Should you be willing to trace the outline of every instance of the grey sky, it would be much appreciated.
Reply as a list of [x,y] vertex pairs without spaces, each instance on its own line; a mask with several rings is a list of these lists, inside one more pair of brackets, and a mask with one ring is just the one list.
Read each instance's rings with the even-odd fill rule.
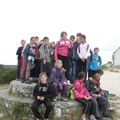
[[0,3],[0,40],[1,44],[0,51],[0,64],[15,64],[17,63],[16,54],[15,56],[16,50],[20,45],[20,40],[25,39],[28,43],[31,36],[39,36],[41,40],[44,36],[48,36],[50,39],[50,41],[57,41],[60,37],[60,32],[64,30],[68,33],[68,39],[71,34],[76,35],[77,32],[81,32],[87,36],[87,40],[91,47],[92,48],[97,47],[95,46],[100,47],[101,53],[100,53],[103,59],[104,63],[111,59],[112,52],[116,50],[120,45],[120,20],[119,13],[120,9],[119,4],[119,0],[18,0],[1,0]]

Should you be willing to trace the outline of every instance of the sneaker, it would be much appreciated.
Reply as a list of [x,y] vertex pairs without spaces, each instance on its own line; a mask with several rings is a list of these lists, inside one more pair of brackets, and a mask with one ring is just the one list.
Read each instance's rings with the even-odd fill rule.
[[83,115],[81,118],[81,120],[87,120],[85,116]]
[[90,116],[90,120],[96,120],[95,116],[92,114]]
[[67,102],[69,100],[67,98],[63,97],[61,97],[61,100]]
[[44,117],[44,120],[48,120],[50,119],[45,119]]
[[25,83],[30,84],[32,83],[28,80],[26,80]]

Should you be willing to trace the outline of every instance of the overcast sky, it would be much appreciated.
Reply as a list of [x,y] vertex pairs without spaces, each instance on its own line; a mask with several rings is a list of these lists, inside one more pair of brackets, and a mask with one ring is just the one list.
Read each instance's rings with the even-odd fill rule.
[[44,36],[48,36],[50,39],[50,41],[55,41],[59,40],[60,36],[60,32],[64,30],[68,33],[68,39],[71,34],[76,35],[77,32],[81,32],[87,36],[87,42],[90,44],[91,48],[98,47],[100,48],[100,55],[102,56],[103,62],[104,63],[112,59],[111,58],[112,52],[116,50],[120,45],[120,4],[119,0],[0,0],[0,46],[1,44],[0,51],[0,64],[16,64],[17,62],[16,51],[17,49],[20,45],[20,41],[21,39],[25,39],[28,43],[31,36],[39,36],[41,40]]

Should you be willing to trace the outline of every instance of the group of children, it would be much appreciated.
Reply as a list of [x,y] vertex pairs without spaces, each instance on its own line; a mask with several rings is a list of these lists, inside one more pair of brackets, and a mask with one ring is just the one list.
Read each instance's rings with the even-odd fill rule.
[[[73,91],[75,99],[76,100],[81,103],[84,107],[83,112],[83,114],[81,118],[82,120],[86,120],[86,114],[90,113],[90,120],[97,120],[101,119],[101,116],[99,111],[102,107],[104,117],[110,117],[109,110],[109,104],[106,91],[103,91],[100,86],[101,68],[102,61],[100,56],[98,55],[99,49],[100,48],[94,48],[94,52],[91,50],[89,45],[86,41],[86,36],[81,34],[82,33],[77,33],[76,38],[76,42],[74,35],[70,36],[70,39],[67,39],[67,33],[62,31],[61,35],[61,39],[55,44],[54,42],[50,43],[48,37],[44,37],[40,42],[38,37],[31,37],[30,42],[29,44],[25,45],[26,41],[24,40],[21,41],[22,47],[19,47],[17,51],[18,58],[17,75],[17,79],[20,79],[22,83],[23,82],[30,84],[31,82],[30,77],[37,78],[39,78],[37,82],[38,82],[35,88],[34,87],[33,95],[35,98],[35,100],[32,105],[31,108],[34,114],[37,119],[41,119],[41,116],[38,110],[38,108],[42,103],[45,104],[46,110],[44,116],[44,120],[48,120],[49,116],[49,114],[53,106],[51,100],[55,101],[60,100],[67,101],[68,91],[68,85],[74,84],[73,85]],[[87,72],[88,74],[88,80],[86,80],[87,78]]]

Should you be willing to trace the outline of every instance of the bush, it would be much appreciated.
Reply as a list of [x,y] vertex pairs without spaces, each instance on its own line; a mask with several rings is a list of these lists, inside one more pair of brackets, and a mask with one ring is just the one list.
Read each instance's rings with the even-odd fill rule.
[[25,104],[20,102],[14,102],[13,107],[13,111],[12,112],[15,118],[15,119],[19,119],[20,117],[20,119],[24,117],[25,116],[27,116],[28,112],[27,114],[27,110]]
[[16,69],[6,69],[0,72],[0,84],[5,84],[9,83],[13,80],[16,79]]

